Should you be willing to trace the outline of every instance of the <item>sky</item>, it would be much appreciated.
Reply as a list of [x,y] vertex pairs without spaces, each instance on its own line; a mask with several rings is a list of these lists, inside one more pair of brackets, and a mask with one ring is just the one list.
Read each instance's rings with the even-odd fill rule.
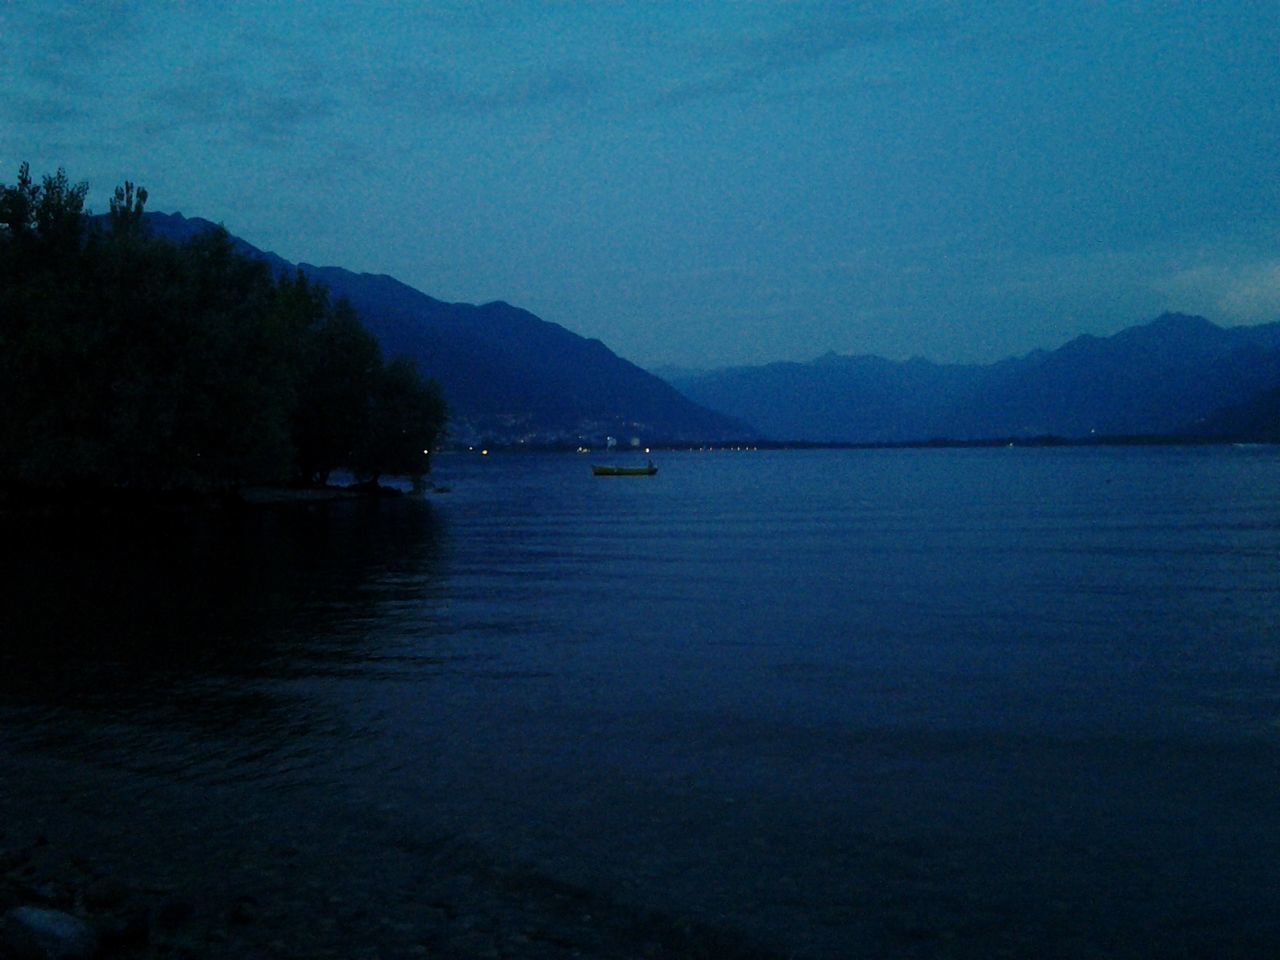
[[128,179],[149,189],[148,209],[204,217],[289,260],[391,275],[441,300],[506,300],[606,345],[641,366],[709,367],[811,359],[827,352],[980,363],[1146,322],[1167,309],[1202,314],[1224,326],[1280,320],[1280,2],[1190,2],[695,2],[273,2],[0,0],[0,182],[13,184],[20,163],[90,183],[89,208],[104,212],[114,186]]

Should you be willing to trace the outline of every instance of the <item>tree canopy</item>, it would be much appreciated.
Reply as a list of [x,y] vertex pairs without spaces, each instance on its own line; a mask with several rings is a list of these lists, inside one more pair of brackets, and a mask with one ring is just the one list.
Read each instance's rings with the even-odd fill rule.
[[250,484],[318,483],[342,467],[374,481],[382,474],[422,475],[428,468],[427,454],[445,425],[446,409],[440,390],[405,359],[386,360],[347,302],[331,303],[326,290],[299,273],[275,277],[266,264],[240,254],[222,228],[180,245],[146,234],[143,213],[148,193],[128,182],[115,190],[108,217],[92,218],[84,208],[87,184],[71,183],[62,169],[36,185],[24,163],[13,186],[0,185],[0,486],[48,489],[223,490]]

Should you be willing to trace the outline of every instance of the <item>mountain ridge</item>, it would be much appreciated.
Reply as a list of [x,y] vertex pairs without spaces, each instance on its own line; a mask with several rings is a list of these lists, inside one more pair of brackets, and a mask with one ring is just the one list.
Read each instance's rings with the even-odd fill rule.
[[960,441],[1051,435],[1074,437],[1211,433],[1214,424],[1254,422],[1220,415],[1229,408],[1270,409],[1265,402],[1253,402],[1280,384],[1280,323],[1225,329],[1198,315],[1168,313],[1105,337],[1083,334],[1052,350],[1040,349],[987,364],[944,364],[920,358],[897,362],[872,355],[825,354],[805,363],[787,362],[732,368],[674,380],[676,386],[699,403],[751,422],[767,438],[821,442],[905,442],[944,438]]
[[[1280,323],[1224,328],[1199,315],[1171,312],[1104,337],[1082,334],[1053,349],[1040,348],[991,363],[942,363],[919,357],[897,362],[879,356],[826,353],[808,362],[787,361],[701,372],[670,369],[661,378],[612,353],[600,340],[585,338],[500,299],[479,305],[441,301],[387,274],[357,273],[338,267],[290,262],[232,235],[236,248],[280,271],[298,270],[351,302],[387,354],[412,356],[424,374],[439,379],[453,410],[452,431],[455,441],[545,444],[599,443],[608,435],[651,443],[764,439],[807,442],[919,442],[943,438],[960,441],[1043,436],[1086,439],[1100,436],[1181,435],[1251,437],[1280,434],[1269,418],[1280,383]],[[146,222],[159,235],[180,241],[218,226],[200,217],[147,213]]]
[[[450,435],[456,442],[549,444],[600,443],[608,436],[639,439],[646,443],[747,439],[755,432],[744,423],[699,406],[663,380],[620,357],[599,340],[588,339],[500,299],[479,305],[441,301],[387,274],[357,273],[340,267],[291,262],[230,235],[237,251],[265,262],[276,272],[299,270],[310,279],[324,284],[333,296],[347,298],[388,355],[403,355],[416,360],[423,374],[439,380],[450,407]],[[179,242],[219,226],[203,218],[148,212],[144,220],[155,235]]]

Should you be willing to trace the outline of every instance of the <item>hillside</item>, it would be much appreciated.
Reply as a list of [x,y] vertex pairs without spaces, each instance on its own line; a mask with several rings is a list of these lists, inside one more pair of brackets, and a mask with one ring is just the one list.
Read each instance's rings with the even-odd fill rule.
[[899,363],[875,357],[848,357],[831,354],[808,363],[782,363],[714,372],[673,381],[675,386],[697,402],[750,422],[771,439],[864,442],[914,441],[942,437],[959,440],[1048,435],[1075,437],[1185,433],[1254,434],[1266,427],[1267,391],[1280,387],[1280,324],[1224,329],[1201,317],[1169,314],[1106,338],[1082,336],[1053,351],[1040,351],[988,365],[941,365],[918,359]]
[[[742,439],[753,433],[745,424],[692,402],[664,381],[617,356],[598,340],[587,339],[503,301],[480,305],[448,303],[433,298],[389,276],[355,273],[341,268],[296,264],[309,278],[325,283],[334,297],[347,297],[387,354],[414,358],[423,373],[440,381],[450,406],[450,435],[458,441],[553,443],[599,442],[609,435],[649,442]],[[173,214],[147,213],[144,220],[155,234],[180,241],[215,227],[210,221]],[[277,270],[293,270],[295,265],[236,238],[238,249],[269,262]]]

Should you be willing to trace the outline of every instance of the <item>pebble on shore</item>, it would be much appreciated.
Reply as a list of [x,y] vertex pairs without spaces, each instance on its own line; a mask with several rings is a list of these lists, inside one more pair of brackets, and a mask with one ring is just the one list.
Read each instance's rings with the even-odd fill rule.
[[255,883],[277,877],[280,864],[294,865],[300,851],[292,846],[261,854],[251,873],[220,883],[177,889],[166,874],[132,882],[39,837],[29,845],[0,847],[0,960],[195,960],[219,957],[270,957],[274,960],[312,960],[375,956],[521,957],[527,960],[635,960],[642,957],[679,957],[697,960],[762,960],[773,957],[710,930],[606,906],[587,892],[530,873],[499,870],[464,855],[453,864],[440,863],[404,901],[363,900],[349,892],[331,891],[315,879],[289,886],[301,895],[279,899],[269,883]]
[[8,910],[0,920],[0,946],[12,960],[91,960],[98,953],[99,943],[96,931],[87,921],[64,911],[33,906],[19,906]]
[[4,960],[97,960],[117,956],[146,956],[153,943],[153,928],[161,930],[163,936],[177,937],[193,911],[182,910],[178,922],[159,923],[175,912],[168,905],[175,900],[155,891],[139,891],[117,878],[98,873],[84,860],[59,854],[42,838],[20,849],[0,849],[0,957]]

